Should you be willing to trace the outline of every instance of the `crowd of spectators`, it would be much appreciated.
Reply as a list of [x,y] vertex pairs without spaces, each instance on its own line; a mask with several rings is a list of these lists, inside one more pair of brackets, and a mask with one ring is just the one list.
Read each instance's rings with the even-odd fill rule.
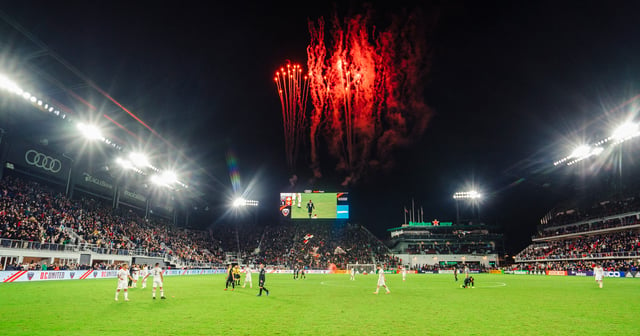
[[546,260],[580,258],[589,258],[613,256],[635,256],[640,255],[640,236],[638,230],[628,230],[589,236],[577,237],[572,239],[558,240],[532,244],[526,248],[516,256],[516,259],[525,260]]
[[6,178],[0,181],[0,238],[4,238],[34,242],[42,244],[46,243],[55,244],[66,244],[71,242],[71,238],[64,227],[64,215],[59,210],[64,204],[61,195],[56,195],[50,190],[43,188],[36,183],[12,178]]
[[258,242],[257,249],[244,250],[245,262],[252,263],[262,262],[272,265],[279,265],[287,268],[302,267],[317,269],[326,269],[334,265],[338,268],[345,268],[350,263],[373,264],[382,264],[388,267],[396,267],[399,261],[388,253],[389,252],[382,242],[376,238],[360,225],[350,224],[333,225],[329,223],[312,221],[303,223],[284,223],[265,228]]
[[135,209],[111,209],[108,204],[94,199],[71,200],[60,194],[56,194],[51,188],[32,181],[26,181],[16,177],[7,176],[0,181],[0,238],[29,242],[65,245],[70,244],[98,249],[99,252],[137,254],[169,257],[185,263],[209,263],[220,264],[224,262],[224,255],[220,247],[208,232],[188,230],[175,227],[162,218],[145,218]]
[[585,260],[563,261],[538,262],[514,264],[510,269],[513,270],[526,270],[533,274],[545,274],[546,271],[573,271],[577,272],[593,270],[595,263],[601,264],[605,271],[637,271],[637,265],[627,260],[617,259],[603,259],[601,260]]
[[[3,243],[23,241],[30,245],[46,243],[61,247],[70,246],[111,254],[158,256],[177,260],[185,264],[206,264],[221,265],[226,262],[226,252],[238,253],[244,263],[264,263],[289,267],[305,267],[325,270],[332,264],[343,269],[350,263],[383,264],[387,267],[396,267],[400,260],[392,256],[384,244],[360,225],[344,224],[337,225],[325,222],[285,223],[259,228],[250,225],[220,226],[207,231],[190,230],[175,227],[167,220],[155,217],[145,218],[139,210],[123,207],[114,210],[108,202],[89,198],[69,199],[45,185],[6,175],[0,182],[0,238],[6,238]],[[57,267],[78,267],[61,265]]]
[[481,254],[479,255],[496,253],[495,248],[495,242],[480,240],[461,240],[443,241],[437,242],[431,241],[423,243],[410,244],[405,250],[406,253],[411,254]]

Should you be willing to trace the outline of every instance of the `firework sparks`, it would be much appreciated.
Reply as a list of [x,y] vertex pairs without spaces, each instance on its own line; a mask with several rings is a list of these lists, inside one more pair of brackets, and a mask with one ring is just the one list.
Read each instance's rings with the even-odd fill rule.
[[288,64],[276,72],[274,79],[281,104],[284,129],[285,149],[288,168],[294,171],[301,140],[304,134],[305,122],[305,112],[307,108],[306,104],[309,93],[308,76],[304,74],[300,65],[294,65]]
[[432,113],[424,101],[421,82],[428,71],[426,60],[426,50],[415,16],[401,19],[396,17],[390,28],[373,36],[369,13],[341,20],[334,16],[330,32],[332,44],[329,48],[325,43],[325,24],[323,19],[308,22],[311,40],[307,50],[308,58],[310,94],[313,106],[310,125],[311,158],[315,176],[319,177],[318,137],[323,135],[327,142],[329,152],[337,161],[337,168],[347,174],[343,184],[355,183],[371,166],[389,167],[393,161],[391,153],[395,147],[409,144],[423,134]]

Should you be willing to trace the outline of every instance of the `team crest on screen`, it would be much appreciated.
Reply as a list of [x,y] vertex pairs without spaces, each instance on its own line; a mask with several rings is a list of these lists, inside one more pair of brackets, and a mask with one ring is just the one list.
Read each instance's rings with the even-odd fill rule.
[[93,273],[94,278],[97,277],[97,273],[99,272],[95,271]]
[[73,279],[75,274],[75,272],[70,272],[70,278]]
[[34,276],[34,272],[28,272],[27,274],[28,280],[32,280],[33,276]]
[[284,208],[283,210],[282,208],[282,215],[286,217],[289,215],[290,210],[288,208]]

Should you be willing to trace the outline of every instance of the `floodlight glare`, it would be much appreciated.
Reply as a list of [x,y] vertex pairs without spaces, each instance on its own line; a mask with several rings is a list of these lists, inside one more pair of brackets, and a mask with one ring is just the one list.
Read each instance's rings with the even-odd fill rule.
[[0,88],[1,88],[14,93],[20,94],[22,91],[18,86],[18,85],[3,75],[0,75]]
[[84,137],[91,140],[102,139],[103,137],[101,131],[95,126],[82,123],[78,123],[77,126],[78,129]]
[[140,153],[132,152],[134,153],[130,153],[129,157],[134,166],[141,168],[144,168],[149,166],[150,164],[147,157],[144,154]]
[[572,158],[583,158],[587,156],[591,153],[591,147],[587,145],[580,145],[573,150],[570,156]]
[[236,207],[240,207],[245,205],[246,204],[246,200],[243,198],[238,198],[233,201],[233,206]]
[[639,124],[630,122],[628,122],[621,125],[614,130],[611,137],[615,140],[620,142],[640,135]]
[[125,159],[117,158],[116,161],[120,166],[126,169],[131,169],[135,168],[131,162]]
[[164,171],[160,176],[165,183],[170,184],[177,182],[177,176],[174,172],[170,171]]
[[482,194],[475,190],[470,190],[472,191],[464,192],[456,192],[453,196],[454,199],[478,199],[482,197]]

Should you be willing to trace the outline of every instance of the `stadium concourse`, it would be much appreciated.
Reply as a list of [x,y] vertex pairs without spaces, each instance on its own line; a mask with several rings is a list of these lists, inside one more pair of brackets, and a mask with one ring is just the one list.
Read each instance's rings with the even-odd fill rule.
[[[303,267],[314,269],[327,269],[332,264],[344,269],[348,263],[384,264],[386,268],[396,268],[398,260],[390,255],[384,244],[360,225],[345,224],[335,227],[322,223],[300,225],[283,224],[257,229],[242,229],[220,226],[208,231],[191,230],[175,227],[168,220],[151,216],[146,218],[137,209],[124,207],[112,210],[104,201],[89,198],[69,199],[52,187],[22,177],[7,175],[0,181],[1,198],[0,227],[0,270],[31,269],[81,269],[86,268],[115,269],[120,262],[131,262],[132,258],[160,258],[170,267],[218,268],[231,261],[246,264],[264,263],[282,268]],[[88,261],[82,262],[75,256],[81,253],[94,256]],[[235,260],[228,260],[232,254]]]
[[573,272],[591,270],[594,264],[600,264],[609,272],[637,272],[637,265],[640,258],[640,194],[632,192],[625,195],[620,195],[581,205],[573,205],[557,210],[553,210],[541,220],[541,224],[538,228],[538,232],[532,239],[532,243],[514,257],[516,269],[540,273],[548,270]]

